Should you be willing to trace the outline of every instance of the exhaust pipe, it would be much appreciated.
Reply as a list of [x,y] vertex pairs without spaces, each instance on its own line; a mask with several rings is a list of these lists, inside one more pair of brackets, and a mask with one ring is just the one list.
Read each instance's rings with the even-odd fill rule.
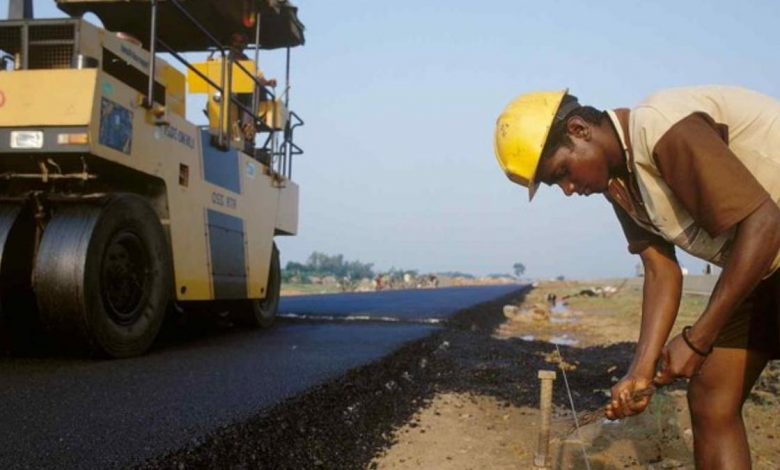
[[8,20],[20,20],[33,19],[33,4],[32,0],[10,0],[8,11]]

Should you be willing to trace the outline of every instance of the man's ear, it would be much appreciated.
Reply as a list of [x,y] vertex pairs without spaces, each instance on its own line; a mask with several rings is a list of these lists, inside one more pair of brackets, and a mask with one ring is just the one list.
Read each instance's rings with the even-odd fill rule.
[[574,116],[569,118],[566,124],[567,132],[571,137],[575,137],[583,140],[588,141],[591,139],[591,129],[589,124],[583,119],[579,116]]

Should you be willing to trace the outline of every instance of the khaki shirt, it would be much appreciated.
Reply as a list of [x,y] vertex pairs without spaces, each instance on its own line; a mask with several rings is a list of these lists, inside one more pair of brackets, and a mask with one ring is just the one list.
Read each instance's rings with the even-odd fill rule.
[[[622,128],[614,113],[610,113],[613,125],[627,153],[628,178],[611,180],[607,197],[613,204],[629,243],[629,252],[638,253],[651,244],[670,250],[670,243],[698,257],[722,266],[728,258],[737,224],[769,198],[780,204],[780,103],[759,93],[735,87],[705,86],[667,90],[653,95],[631,111],[628,128]],[[780,267],[780,252],[772,265],[770,273]]]

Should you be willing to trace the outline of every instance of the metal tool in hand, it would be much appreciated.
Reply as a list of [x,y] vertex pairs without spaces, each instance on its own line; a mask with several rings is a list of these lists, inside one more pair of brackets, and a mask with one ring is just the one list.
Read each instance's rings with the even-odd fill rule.
[[[604,409],[600,407],[600,409],[584,412],[580,416],[579,421],[579,425],[582,426],[598,421],[600,419],[604,418]],[[651,385],[647,388],[635,392],[631,394],[630,399],[633,402],[638,402],[645,398],[653,395],[657,391],[656,387]],[[569,433],[575,430],[574,426],[569,432]]]

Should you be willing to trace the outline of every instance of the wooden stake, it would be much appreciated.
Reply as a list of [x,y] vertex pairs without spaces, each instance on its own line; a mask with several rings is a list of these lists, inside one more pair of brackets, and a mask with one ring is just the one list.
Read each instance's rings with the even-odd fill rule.
[[556,371],[540,370],[537,375],[540,380],[540,425],[537,451],[534,457],[534,466],[537,468],[549,468],[549,444],[552,401],[552,390],[553,382],[556,378]]

